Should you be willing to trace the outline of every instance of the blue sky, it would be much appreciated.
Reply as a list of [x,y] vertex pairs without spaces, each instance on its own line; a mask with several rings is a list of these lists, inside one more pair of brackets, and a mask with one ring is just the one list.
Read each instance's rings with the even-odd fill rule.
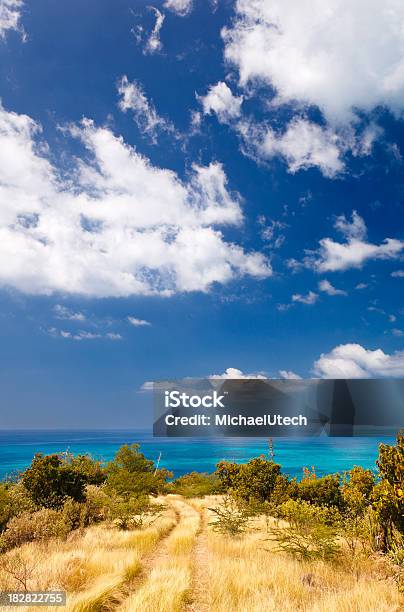
[[376,2],[326,1],[314,11],[314,0],[296,2],[172,0],[152,4],[126,0],[77,2],[0,0],[0,365],[2,400],[0,427],[139,427],[151,423],[151,394],[141,389],[146,381],[177,377],[234,376],[403,377],[404,187],[404,53],[404,9],[391,0],[386,11]]

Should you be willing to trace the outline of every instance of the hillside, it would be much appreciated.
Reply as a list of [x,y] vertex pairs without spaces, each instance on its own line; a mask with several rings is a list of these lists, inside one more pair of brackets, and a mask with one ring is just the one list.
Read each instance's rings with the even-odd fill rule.
[[159,497],[166,509],[152,525],[129,531],[119,531],[108,522],[72,532],[66,540],[52,540],[44,543],[34,542],[12,550],[3,556],[9,563],[0,572],[0,590],[21,589],[21,580],[25,580],[28,590],[66,590],[68,594],[67,611],[72,612],[99,612],[105,610],[115,610],[151,612],[246,612],[276,611],[341,612],[399,611],[404,608],[404,599],[397,591],[390,568],[378,555],[363,560],[353,572],[348,553],[335,562],[295,560],[284,553],[275,552],[275,543],[268,537],[267,523],[262,516],[254,519],[246,532],[234,538],[214,532],[211,523],[213,515],[209,509],[219,503],[220,498],[214,496],[190,500],[177,495]]

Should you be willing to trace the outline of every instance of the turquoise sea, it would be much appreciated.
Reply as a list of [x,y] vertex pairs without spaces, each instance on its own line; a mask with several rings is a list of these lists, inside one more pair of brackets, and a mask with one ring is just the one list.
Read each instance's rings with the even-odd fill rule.
[[[26,430],[12,431],[0,430],[0,480],[21,471],[29,465],[35,453],[40,452],[45,454],[60,453],[68,450],[74,454],[89,453],[95,458],[104,461],[110,460],[120,446],[126,443],[140,443],[142,452],[149,458],[156,461],[161,453],[161,466],[170,469],[177,476],[192,471],[212,472],[217,462],[223,459],[243,462],[253,457],[268,453],[268,439],[251,438],[199,439],[171,438],[153,438],[152,432],[141,430],[95,430],[91,431],[65,430]],[[291,476],[301,478],[302,468],[314,466],[318,475],[348,470],[357,464],[374,470],[380,442],[394,444],[395,438],[389,435],[377,437],[363,437],[288,439],[277,438],[273,440],[276,461],[281,464],[284,472]]]

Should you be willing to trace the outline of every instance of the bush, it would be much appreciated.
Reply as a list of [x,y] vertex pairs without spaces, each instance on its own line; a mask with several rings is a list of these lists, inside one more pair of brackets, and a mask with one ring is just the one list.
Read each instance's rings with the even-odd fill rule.
[[32,512],[37,509],[28,494],[22,483],[12,484],[0,483],[0,533],[4,530],[9,520],[13,517],[25,512]]
[[87,526],[89,524],[87,518],[86,508],[86,504],[77,502],[70,498],[68,498],[65,503],[61,512],[61,517],[67,533],[79,528]]
[[297,490],[297,496],[300,500],[309,502],[318,506],[322,505],[332,507],[342,508],[344,504],[340,484],[340,477],[337,473],[320,478],[312,477],[304,478],[298,483]]
[[93,524],[107,519],[110,515],[111,497],[105,492],[104,488],[93,485],[88,485],[85,490],[86,500],[84,503],[86,510],[86,524]]
[[179,494],[187,498],[200,497],[217,494],[221,491],[221,482],[215,474],[192,472],[178,478],[171,483],[171,492]]
[[9,487],[6,485],[1,483],[0,486],[0,532],[3,531],[7,523],[12,516],[11,511],[11,505],[9,493]]
[[129,497],[116,497],[111,500],[111,506],[110,510],[112,519],[114,519],[116,525],[123,530],[134,529],[138,529],[142,527],[146,524],[150,525],[160,515],[163,508],[161,504],[151,504],[150,500],[148,496],[133,496]]
[[337,532],[336,525],[339,519],[339,513],[335,508],[317,507],[305,501],[290,500],[279,507],[279,516],[285,519],[289,524],[285,527],[275,527],[270,529],[271,537],[278,543],[278,551],[286,552],[295,557],[307,560],[319,559],[330,560],[336,557],[339,552],[337,541]]
[[85,477],[80,473],[75,470],[57,455],[44,456],[40,453],[35,455],[31,465],[23,474],[22,479],[22,483],[27,491],[32,500],[37,506],[56,510],[61,508],[69,496],[76,501],[84,501],[85,497],[84,493],[85,481]]
[[345,511],[347,513],[354,516],[358,515],[362,515],[370,504],[373,490],[375,483],[375,479],[371,470],[367,470],[361,467],[354,466],[354,468],[345,474],[345,481],[341,489]]
[[8,522],[6,530],[2,537],[2,544],[5,549],[16,547],[28,542],[46,540],[56,537],[63,537],[68,533],[61,513],[55,510],[49,509],[43,509],[33,513],[25,513],[13,518]]
[[252,515],[251,511],[247,505],[231,495],[226,495],[218,506],[209,509],[215,514],[214,520],[210,522],[210,524],[214,530],[226,535],[229,535],[233,537],[240,535],[246,531],[250,519]]
[[107,491],[113,492],[119,496],[130,497],[133,495],[145,495],[149,494],[156,495],[165,490],[167,479],[173,475],[165,469],[156,470],[153,461],[146,459],[144,455],[140,452],[138,443],[130,445],[123,445],[118,451],[113,461],[110,462],[107,467],[107,478],[106,487]]
[[236,496],[245,501],[252,500],[261,501],[270,500],[277,479],[280,474],[280,465],[261,457],[252,459],[247,464],[239,464],[223,461],[217,464],[216,474],[222,484],[223,490],[231,492]]
[[404,534],[404,429],[397,435],[397,444],[393,446],[381,444],[379,448],[379,457],[377,461],[381,480],[375,487],[373,491],[373,507],[379,518],[383,531],[384,540],[383,545],[384,551],[389,550],[394,539],[393,533],[396,529],[400,534]]
[[67,454],[64,459],[64,462],[75,472],[81,474],[88,485],[101,485],[106,479],[107,474],[105,468],[102,467],[101,462],[95,460],[89,455],[79,455],[75,456],[71,454]]

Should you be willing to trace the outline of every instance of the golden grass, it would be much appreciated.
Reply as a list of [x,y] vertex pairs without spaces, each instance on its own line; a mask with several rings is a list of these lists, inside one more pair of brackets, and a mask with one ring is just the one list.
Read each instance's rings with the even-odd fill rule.
[[[124,532],[105,524],[72,534],[69,540],[27,544],[5,556],[15,556],[26,561],[32,574],[28,581],[29,590],[66,590],[68,594],[67,612],[100,612],[119,609],[123,612],[181,612],[189,608],[196,611],[230,612],[397,612],[404,609],[404,598],[399,594],[382,558],[363,557],[353,570],[348,554],[336,563],[298,561],[283,553],[275,552],[275,544],[269,540],[264,519],[256,519],[254,528],[238,538],[232,538],[213,532],[208,523],[212,518],[208,508],[218,504],[218,498],[212,497],[199,500],[187,500],[171,495],[166,498],[167,510],[154,524],[141,530]],[[19,585],[0,569],[0,590],[15,590]],[[195,573],[196,549],[203,558],[203,566]],[[208,531],[197,540],[201,526]]]
[[[95,612],[113,607],[126,597],[131,582],[141,570],[142,557],[154,549],[160,538],[167,534],[176,524],[176,515],[172,509],[167,509],[162,516],[150,527],[140,530],[124,532],[107,525],[89,527],[83,534],[75,533],[66,541],[52,541],[48,543],[32,543],[7,553],[6,557],[18,556],[22,562],[26,562],[32,575],[28,581],[28,590],[66,590],[68,597],[67,611],[78,612]],[[0,590],[14,590],[20,588],[16,580],[0,569]]]
[[200,515],[191,505],[187,504],[172,496],[171,502],[180,514],[180,521],[165,542],[165,550],[156,558],[154,566],[145,582],[123,605],[120,609],[125,612],[180,612],[187,598],[191,583],[192,575],[192,550],[194,546],[196,536],[200,526]]
[[364,560],[359,576],[351,571],[348,559],[332,564],[320,561],[306,562],[295,560],[285,554],[274,552],[274,544],[268,540],[264,520],[257,520],[254,530],[236,539],[231,539],[210,531],[208,535],[208,546],[210,554],[209,573],[210,590],[209,594],[210,608],[216,612],[246,612],[279,611],[286,612],[300,610],[307,612],[385,612],[404,610],[404,601],[393,584],[382,575],[378,576],[375,562],[371,559]]

